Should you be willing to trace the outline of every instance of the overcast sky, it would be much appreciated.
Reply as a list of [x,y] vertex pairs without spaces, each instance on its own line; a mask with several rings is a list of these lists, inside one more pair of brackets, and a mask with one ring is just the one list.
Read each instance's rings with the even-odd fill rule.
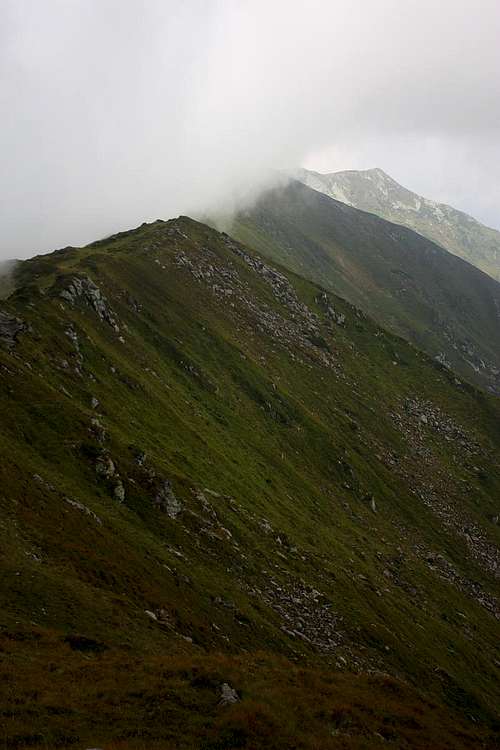
[[26,256],[69,244],[80,244],[144,221],[236,204],[266,179],[267,170],[305,165],[322,171],[379,166],[409,188],[468,211],[486,223],[500,228],[500,1],[487,0],[187,0],[0,0],[0,258]]

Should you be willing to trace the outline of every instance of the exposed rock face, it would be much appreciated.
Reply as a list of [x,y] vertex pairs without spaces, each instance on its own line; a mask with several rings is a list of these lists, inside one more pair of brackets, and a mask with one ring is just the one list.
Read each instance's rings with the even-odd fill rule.
[[60,296],[72,304],[74,304],[80,299],[86,304],[94,310],[102,321],[108,323],[117,333],[120,330],[114,314],[109,305],[105,297],[97,285],[88,276],[75,276],[71,280],[68,286],[60,292]]
[[175,519],[184,508],[173,492],[171,484],[168,480],[164,480],[159,490],[158,491],[154,501],[155,505],[161,510],[167,513],[170,518]]
[[0,311],[0,345],[6,346],[8,348],[12,348],[16,343],[18,335],[26,329],[26,324],[21,319],[11,316],[4,312]]

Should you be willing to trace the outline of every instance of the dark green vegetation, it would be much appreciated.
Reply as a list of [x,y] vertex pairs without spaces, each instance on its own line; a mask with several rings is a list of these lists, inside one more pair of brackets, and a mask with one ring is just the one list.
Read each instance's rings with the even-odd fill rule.
[[500,394],[500,285],[484,273],[412,231],[338,202],[297,182],[292,182],[285,187],[269,191],[262,196],[253,209],[240,215],[231,230],[238,238],[274,260],[326,287],[359,307],[385,327],[404,337],[472,381]]
[[[498,580],[500,407],[497,400],[471,387],[401,339],[385,332],[352,306],[292,274],[272,269],[233,240],[187,218],[140,227],[81,249],[69,248],[22,263],[16,271],[17,291],[0,306],[0,546],[2,570],[0,600],[0,748],[102,747],[110,750],[186,748],[367,748],[386,747],[437,748],[495,747],[499,729],[500,679]],[[237,692],[237,703],[220,705],[224,683]]]
[[407,227],[435,242],[454,254],[462,258],[496,279],[500,281],[500,232],[480,223],[470,216],[445,204],[440,204],[422,197],[400,185],[379,168],[361,171],[351,170],[328,174],[322,174],[303,169],[298,171],[296,178],[310,187],[356,208],[376,214],[385,219]]

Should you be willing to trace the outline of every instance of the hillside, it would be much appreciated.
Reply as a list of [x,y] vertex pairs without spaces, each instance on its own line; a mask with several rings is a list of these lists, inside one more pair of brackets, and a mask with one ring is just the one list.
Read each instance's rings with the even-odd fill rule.
[[385,327],[410,341],[464,377],[496,393],[500,393],[500,285],[484,273],[412,231],[336,201],[293,180],[287,186],[267,191],[250,210],[241,213],[232,225],[234,235],[274,260],[322,285],[353,303]]
[[360,171],[352,170],[324,174],[304,169],[297,170],[295,177],[308,186],[333,198],[356,208],[373,213],[392,222],[408,227],[438,244],[500,281],[500,232],[482,224],[469,215],[450,206],[423,197],[403,187],[380,168]]
[[500,729],[499,577],[500,407],[498,400],[459,381],[447,369],[379,326],[350,304],[292,273],[275,268],[242,244],[184,217],[139,227],[79,249],[68,248],[18,264],[15,293],[0,304],[0,550],[2,566],[0,597],[0,748],[104,748],[108,750],[260,748],[297,750],[396,747],[445,749],[496,746]]
[[10,295],[14,288],[13,278],[16,261],[0,261],[0,300],[1,300]]

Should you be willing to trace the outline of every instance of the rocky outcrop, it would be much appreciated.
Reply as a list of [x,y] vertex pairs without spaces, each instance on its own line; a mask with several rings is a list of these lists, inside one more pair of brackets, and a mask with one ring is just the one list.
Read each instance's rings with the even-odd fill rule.
[[322,292],[315,297],[316,303],[321,307],[322,307],[327,317],[338,325],[340,326],[344,326],[346,321],[345,315],[336,311],[332,305],[329,297],[326,292]]
[[19,334],[26,330],[27,326],[21,319],[10,315],[0,310],[0,345],[10,349],[16,344]]
[[224,706],[231,705],[236,703],[240,700],[236,690],[229,685],[226,681],[221,687],[221,695],[219,705]]
[[175,519],[183,509],[181,502],[176,498],[169,480],[164,480],[161,485],[155,497],[154,503],[158,508],[166,513],[170,518]]
[[98,286],[87,276],[75,276],[71,280],[67,287],[60,292],[60,296],[74,306],[80,300],[93,309],[101,320],[111,326],[115,332],[119,332],[119,327],[116,321],[116,318],[105,297]]

